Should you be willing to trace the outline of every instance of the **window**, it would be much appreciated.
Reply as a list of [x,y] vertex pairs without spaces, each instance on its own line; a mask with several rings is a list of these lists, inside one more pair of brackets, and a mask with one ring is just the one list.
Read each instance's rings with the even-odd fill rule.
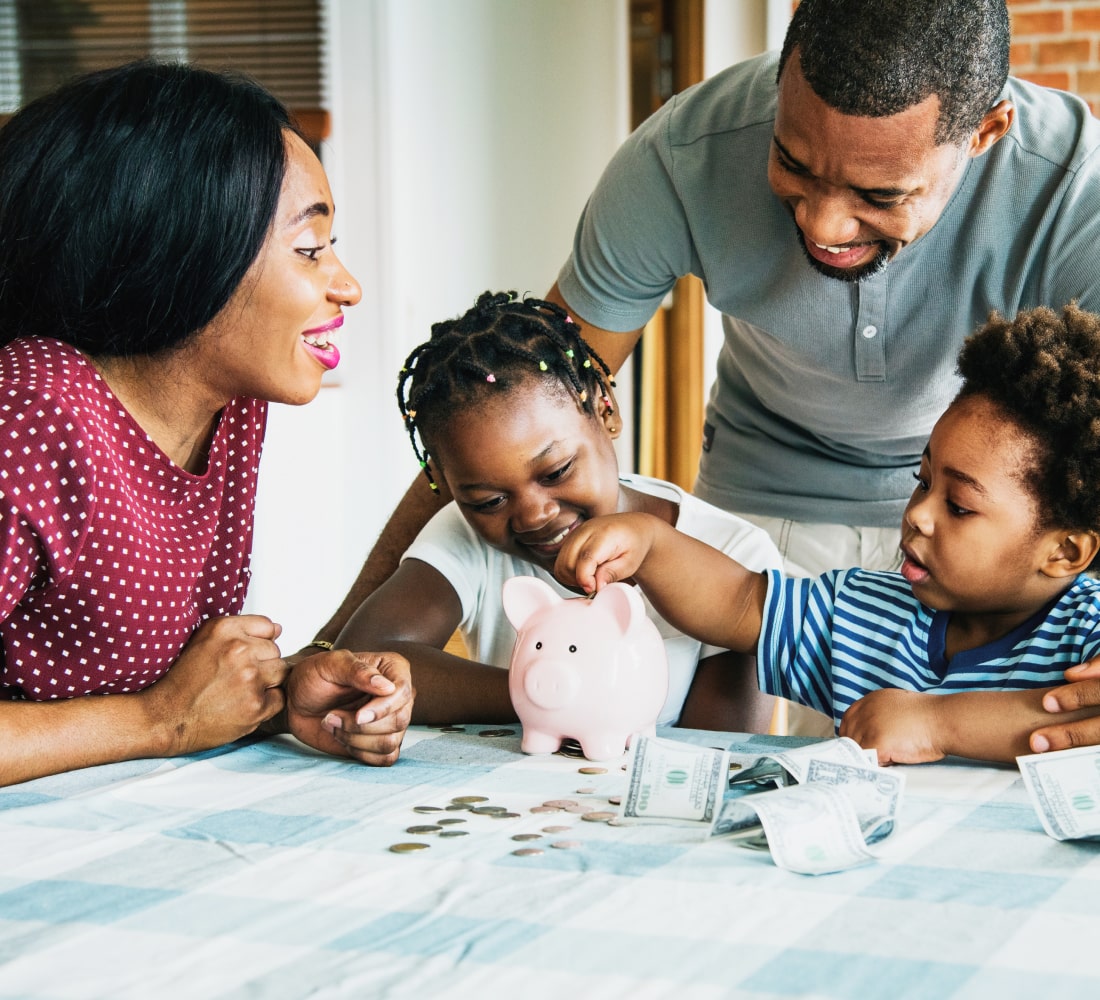
[[246,72],[264,84],[291,109],[309,140],[316,145],[327,135],[329,123],[323,92],[323,42],[321,0],[0,0],[0,122],[24,103],[52,90],[75,75],[144,57],[188,62],[217,69],[230,68]]

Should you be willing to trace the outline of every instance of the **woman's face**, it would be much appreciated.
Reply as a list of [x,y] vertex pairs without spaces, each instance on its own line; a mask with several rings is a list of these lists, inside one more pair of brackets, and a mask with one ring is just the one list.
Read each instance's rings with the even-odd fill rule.
[[489,545],[551,571],[566,535],[587,519],[616,512],[619,502],[618,464],[612,443],[620,424],[601,404],[601,416],[588,415],[567,393],[534,389],[528,383],[505,395],[493,396],[455,415],[433,444],[439,469],[466,520]]
[[229,398],[245,396],[292,404],[308,403],[318,392],[324,372],[336,367],[340,357],[334,341],[343,320],[342,309],[360,301],[362,289],[336,256],[332,231],[334,206],[326,175],[316,156],[298,136],[288,132],[286,136],[287,166],[275,217],[262,249],[228,303],[192,343],[196,353],[188,362],[199,365],[205,384],[220,398],[219,407]]

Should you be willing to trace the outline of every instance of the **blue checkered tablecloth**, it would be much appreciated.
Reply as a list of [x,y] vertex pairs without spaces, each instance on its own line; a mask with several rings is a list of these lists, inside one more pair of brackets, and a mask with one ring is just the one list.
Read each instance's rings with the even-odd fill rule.
[[[531,813],[548,799],[572,799],[595,811],[623,789],[625,774],[614,762],[604,774],[580,774],[584,759],[520,754],[519,735],[481,736],[482,726],[459,732],[411,730],[397,766],[376,769],[315,754],[288,737],[239,743],[201,756],[108,765],[0,789],[0,998],[410,998],[498,996],[532,998],[840,998],[844,1000],[1100,998],[1100,843],[1054,841],[1045,835],[1015,769],[953,762],[909,768],[899,830],[882,846],[881,861],[849,872],[810,878],[777,869],[766,854],[719,840],[704,844],[674,826],[614,827],[569,813]],[[415,806],[444,806],[461,795],[479,795],[517,816],[414,813]],[[466,836],[444,839],[405,832],[440,815],[465,819]],[[747,738],[667,729],[661,735],[719,746]],[[391,844],[424,840],[429,849],[397,855]],[[541,847],[543,854],[520,856],[513,851]]]

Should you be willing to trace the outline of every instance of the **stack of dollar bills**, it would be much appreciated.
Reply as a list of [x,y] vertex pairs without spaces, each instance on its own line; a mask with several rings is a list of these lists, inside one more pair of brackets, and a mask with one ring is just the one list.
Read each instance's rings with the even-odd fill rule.
[[620,806],[619,823],[675,824],[694,829],[700,838],[728,838],[746,847],[769,850],[776,866],[804,874],[822,874],[844,870],[873,861],[877,857],[871,847],[894,831],[904,787],[903,773],[878,767],[875,751],[865,751],[849,738],[830,739],[801,746],[764,749],[706,747],[638,734],[632,740],[628,762],[627,789]]

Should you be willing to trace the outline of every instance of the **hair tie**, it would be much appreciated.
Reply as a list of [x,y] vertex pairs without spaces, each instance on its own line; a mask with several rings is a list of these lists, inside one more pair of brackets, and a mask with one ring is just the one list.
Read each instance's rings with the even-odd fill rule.
[[490,373],[486,376],[486,382],[491,383],[495,383],[496,379],[494,374]]

